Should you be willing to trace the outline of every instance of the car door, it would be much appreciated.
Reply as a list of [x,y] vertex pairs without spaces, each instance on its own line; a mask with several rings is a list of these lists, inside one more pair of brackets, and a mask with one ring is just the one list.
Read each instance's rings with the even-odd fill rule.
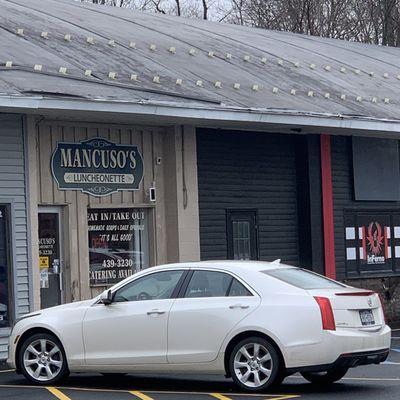
[[195,270],[190,272],[186,280],[187,282],[182,289],[181,297],[176,299],[170,312],[168,334],[168,363],[185,363],[210,362],[216,359],[224,339],[231,330],[260,304],[260,299],[258,295],[232,275],[226,272],[212,270]]
[[96,304],[89,308],[84,318],[83,325],[83,336],[85,348],[85,360],[87,365],[123,365],[167,363],[167,329],[169,313],[174,300],[174,290],[182,283],[185,270],[169,270],[149,274],[140,277],[128,283],[114,292],[112,303],[108,305]]

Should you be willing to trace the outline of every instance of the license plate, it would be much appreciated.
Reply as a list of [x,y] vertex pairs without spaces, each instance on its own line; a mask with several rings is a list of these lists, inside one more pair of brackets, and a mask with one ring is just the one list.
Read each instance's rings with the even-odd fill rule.
[[359,312],[362,325],[374,325],[375,323],[373,314],[372,310],[360,310]]

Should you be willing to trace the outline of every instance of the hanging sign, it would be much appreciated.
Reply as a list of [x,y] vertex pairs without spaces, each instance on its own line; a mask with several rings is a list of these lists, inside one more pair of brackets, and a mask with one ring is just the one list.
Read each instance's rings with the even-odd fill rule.
[[52,157],[51,164],[52,174],[58,185],[59,190],[80,190],[85,193],[95,196],[105,196],[123,190],[137,190],[143,177],[143,159],[136,146],[116,144],[102,138],[97,137],[77,143],[70,143],[62,142],[58,143]]

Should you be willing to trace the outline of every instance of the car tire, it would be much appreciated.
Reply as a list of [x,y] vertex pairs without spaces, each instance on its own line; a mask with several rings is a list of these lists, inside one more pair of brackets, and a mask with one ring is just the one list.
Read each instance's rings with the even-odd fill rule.
[[46,333],[38,333],[26,338],[22,344],[18,356],[20,370],[27,380],[36,385],[51,385],[62,380],[69,375],[69,371],[66,357],[64,349],[60,341],[53,335]]
[[300,373],[304,378],[311,383],[320,385],[324,385],[331,384],[338,381],[344,377],[348,371],[348,368],[335,368],[330,370],[322,372],[306,372]]
[[233,349],[229,357],[229,369],[230,375],[236,384],[242,389],[253,392],[262,391],[276,384],[280,384],[283,379],[283,366],[278,353],[274,346],[266,339],[258,337],[249,337],[239,342]]

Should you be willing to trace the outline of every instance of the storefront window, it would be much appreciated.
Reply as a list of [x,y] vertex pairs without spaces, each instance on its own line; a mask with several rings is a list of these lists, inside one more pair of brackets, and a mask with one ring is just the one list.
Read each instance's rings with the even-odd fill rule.
[[149,233],[148,210],[144,209],[130,208],[109,208],[105,209],[88,209],[88,225],[90,272],[90,286],[97,286],[112,285],[128,277],[134,273],[149,266],[149,248],[148,237]]
[[9,326],[10,320],[10,314],[9,303],[10,299],[9,282],[9,262],[8,251],[9,253],[8,244],[8,223],[9,217],[8,213],[8,209],[5,205],[0,205],[0,328]]

